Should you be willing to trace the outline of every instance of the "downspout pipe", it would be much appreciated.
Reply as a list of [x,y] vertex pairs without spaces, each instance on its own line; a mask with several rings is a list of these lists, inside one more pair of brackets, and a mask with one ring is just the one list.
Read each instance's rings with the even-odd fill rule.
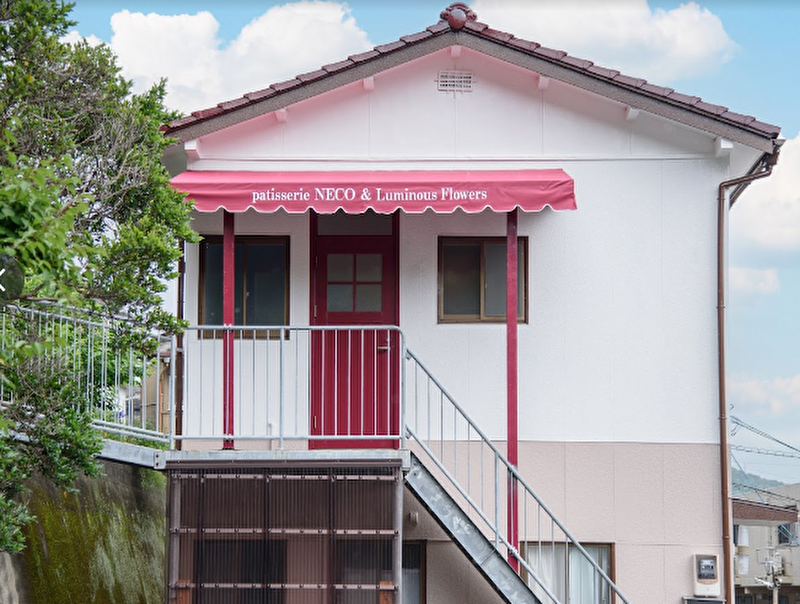
[[[721,182],[718,188],[717,287],[718,359],[719,420],[722,515],[723,545],[723,563],[727,601],[733,602],[735,595],[735,589],[733,568],[732,513],[730,497],[730,469],[728,433],[725,344],[725,227],[728,210],[747,186],[753,181],[770,176],[778,158],[780,148],[778,144],[772,153],[765,153],[746,175]],[[729,205],[726,199],[726,190],[736,186]]]
[[[184,336],[184,332],[180,331],[177,336],[176,342],[177,348],[176,354],[175,381],[175,423],[171,428],[175,436],[182,436],[183,416],[183,391],[184,369],[183,362]],[[177,312],[177,317],[181,322],[185,317],[185,251],[185,241],[181,240],[180,245],[180,251],[181,255],[178,264]],[[176,441],[176,449],[180,450],[182,447],[182,438]]]

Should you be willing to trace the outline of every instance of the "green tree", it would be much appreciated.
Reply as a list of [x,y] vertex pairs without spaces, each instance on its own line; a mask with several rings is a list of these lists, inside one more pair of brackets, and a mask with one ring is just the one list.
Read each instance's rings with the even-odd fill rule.
[[[56,0],[0,0],[0,253],[16,258],[27,279],[20,304],[44,300],[62,303],[105,314],[125,314],[141,325],[174,333],[182,327],[173,315],[160,309],[165,280],[173,278],[182,240],[197,240],[189,224],[189,207],[172,187],[160,159],[169,141],[161,134],[160,126],[176,116],[164,107],[164,82],[141,94],[131,94],[131,83],[122,78],[113,53],[105,46],[92,47],[86,43],[69,44],[61,40],[73,24],[68,17],[73,6]],[[86,415],[73,410],[81,395],[67,369],[42,360],[58,358],[57,349],[64,344],[53,334],[34,333],[20,316],[8,322],[0,357],[0,388],[15,395],[0,403],[0,550],[15,551],[24,546],[21,528],[30,518],[24,502],[24,482],[35,470],[67,487],[79,472],[97,473],[95,458],[101,444]]]

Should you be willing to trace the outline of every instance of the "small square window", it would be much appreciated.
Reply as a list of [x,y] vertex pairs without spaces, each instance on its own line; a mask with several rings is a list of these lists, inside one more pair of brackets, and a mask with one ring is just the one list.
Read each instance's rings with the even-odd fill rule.
[[[460,238],[442,237],[439,241],[439,322],[501,322],[505,320],[506,310],[506,243],[504,238]],[[518,272],[517,288],[518,320],[524,323],[527,319],[527,238],[519,238],[518,243]]]

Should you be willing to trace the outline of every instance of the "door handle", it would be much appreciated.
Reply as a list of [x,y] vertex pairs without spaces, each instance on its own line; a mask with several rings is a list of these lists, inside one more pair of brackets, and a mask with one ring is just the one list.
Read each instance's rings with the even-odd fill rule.
[[385,345],[381,346],[377,346],[377,351],[380,351],[387,352],[390,350],[390,346],[388,345]]

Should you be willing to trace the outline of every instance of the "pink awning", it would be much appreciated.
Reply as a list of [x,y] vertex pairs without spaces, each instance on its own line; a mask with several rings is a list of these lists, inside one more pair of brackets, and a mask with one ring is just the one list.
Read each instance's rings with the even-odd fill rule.
[[232,212],[242,212],[250,208],[260,212],[273,212],[281,208],[291,213],[303,213],[311,209],[321,213],[332,213],[341,208],[350,213],[361,213],[369,209],[382,213],[391,213],[398,209],[411,213],[420,213],[429,208],[438,213],[449,213],[458,208],[471,213],[490,208],[499,212],[506,212],[518,207],[524,211],[538,211],[549,205],[553,210],[571,210],[576,208],[573,180],[561,169],[537,170],[469,171],[320,171],[291,172],[241,171],[186,171],[173,178],[171,182],[176,189],[186,192],[199,212],[214,212],[222,208]]

